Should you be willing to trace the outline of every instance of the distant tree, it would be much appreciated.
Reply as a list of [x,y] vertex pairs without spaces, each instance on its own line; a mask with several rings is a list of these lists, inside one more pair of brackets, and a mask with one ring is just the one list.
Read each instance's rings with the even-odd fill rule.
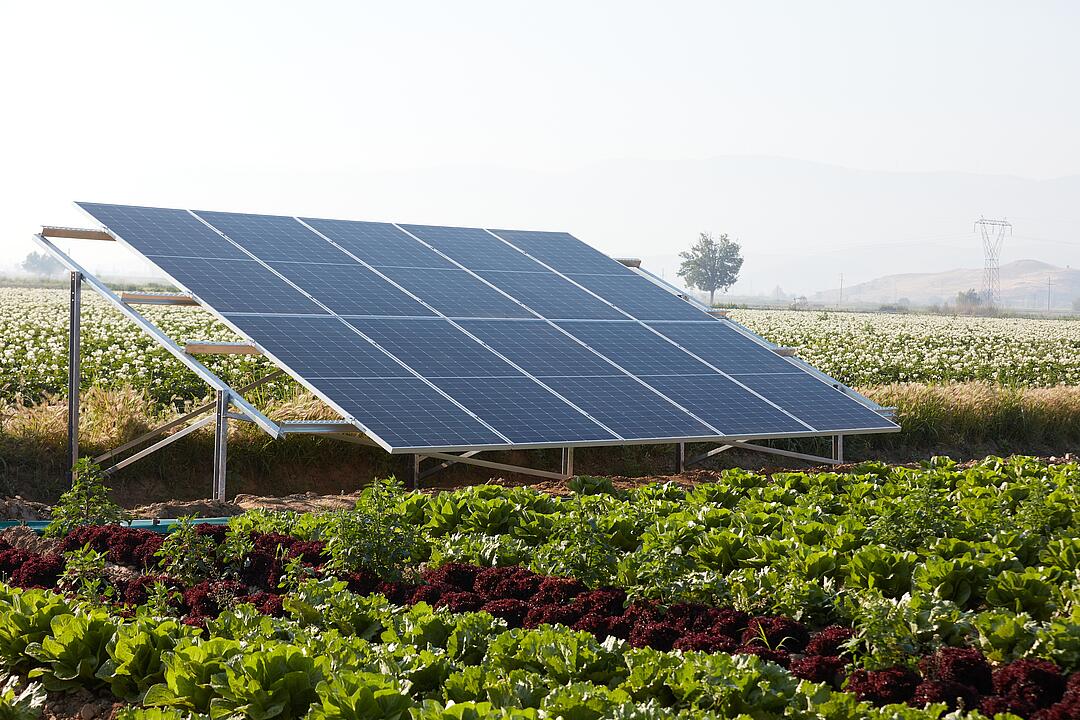
[[956,299],[956,303],[959,310],[966,311],[973,311],[982,305],[983,297],[977,290],[973,289],[959,292]]
[[677,274],[686,280],[689,285],[700,290],[709,292],[710,307],[714,302],[714,297],[717,290],[726,291],[736,281],[743,262],[740,245],[730,240],[725,233],[715,240],[710,233],[703,232],[691,249],[680,253],[682,261]]
[[48,277],[56,275],[63,271],[63,265],[52,257],[43,253],[30,252],[21,264],[22,269],[31,274],[43,277]]

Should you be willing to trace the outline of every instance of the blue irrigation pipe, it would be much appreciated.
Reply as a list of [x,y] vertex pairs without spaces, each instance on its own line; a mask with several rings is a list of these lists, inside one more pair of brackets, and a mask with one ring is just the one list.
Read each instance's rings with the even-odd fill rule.
[[[169,533],[180,521],[176,519],[137,519],[123,525],[130,527],[149,530],[165,534]],[[24,526],[28,527],[36,533],[41,534],[50,522],[46,520],[7,520],[0,522],[0,530],[12,527]],[[215,518],[198,518],[193,520],[193,524],[225,525],[229,523],[230,517],[217,517]]]

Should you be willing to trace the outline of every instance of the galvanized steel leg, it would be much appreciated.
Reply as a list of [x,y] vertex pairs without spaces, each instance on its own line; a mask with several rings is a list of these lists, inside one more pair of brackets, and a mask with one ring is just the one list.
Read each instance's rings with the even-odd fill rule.
[[227,454],[228,426],[229,393],[223,390],[217,390],[214,456],[213,485],[213,500],[225,501]]
[[423,457],[419,454],[412,454],[412,486],[414,490],[420,489],[421,472],[420,468]]
[[832,458],[838,463],[844,463],[844,448],[843,435],[834,435],[832,438]]
[[674,455],[674,474],[681,474],[685,471],[686,465],[686,454],[685,443],[679,443],[675,444]]
[[562,450],[561,469],[562,474],[568,479],[574,476],[574,447],[565,447]]
[[72,271],[70,275],[69,319],[70,323],[69,344],[68,429],[68,459],[70,463],[70,477],[73,483],[75,478],[75,467],[79,459],[79,423],[81,372],[81,297],[82,273]]

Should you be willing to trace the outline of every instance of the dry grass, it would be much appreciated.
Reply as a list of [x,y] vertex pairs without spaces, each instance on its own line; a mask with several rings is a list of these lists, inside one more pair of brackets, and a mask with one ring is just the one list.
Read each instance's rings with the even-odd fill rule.
[[[973,383],[936,386],[900,384],[865,389],[865,393],[883,405],[896,406],[903,430],[900,434],[851,437],[846,444],[850,459],[882,457],[895,461],[919,459],[937,453],[971,458],[991,453],[1062,454],[1080,449],[1080,387],[1017,389]],[[376,449],[303,435],[274,442],[251,423],[233,422],[229,435],[229,492],[273,495],[306,490],[328,493],[354,490],[373,477],[407,473],[408,458],[390,456]],[[66,401],[58,398],[38,405],[0,404],[0,495],[19,494],[33,500],[50,501],[65,489]],[[130,505],[169,498],[186,499],[205,497],[209,491],[213,437],[208,427],[117,473],[112,482],[118,499]],[[104,390],[98,388],[84,392],[80,426],[82,454],[94,456],[131,439],[179,413],[153,404],[146,394],[132,389]],[[576,466],[580,472],[593,474],[646,475],[670,471],[671,455],[667,446],[579,449]],[[278,420],[333,418],[335,413],[307,393],[265,405],[266,414]],[[534,453],[493,454],[493,459],[552,468],[558,463],[557,450]],[[724,455],[723,463],[776,463],[776,457]],[[788,446],[812,452],[825,452],[821,440],[792,441]],[[469,468],[460,467],[449,478],[470,479]],[[487,477],[482,471],[471,471],[478,481]]]

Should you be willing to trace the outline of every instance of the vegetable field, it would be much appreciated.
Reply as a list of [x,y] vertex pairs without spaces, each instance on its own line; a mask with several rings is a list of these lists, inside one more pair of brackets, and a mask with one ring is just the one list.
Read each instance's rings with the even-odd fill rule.
[[[846,384],[864,388],[897,382],[939,383],[976,380],[1027,387],[1080,384],[1080,321],[1004,319],[903,315],[763,311],[734,311],[731,316],[776,343],[799,348],[799,355]],[[0,288],[0,400],[22,399],[31,402],[66,391],[67,292],[60,290]],[[206,386],[90,291],[84,298],[83,336],[85,385],[144,388],[157,402],[177,404],[204,397]],[[229,331],[195,308],[145,307],[141,310],[176,339],[235,339]],[[229,380],[242,384],[263,374],[269,366],[256,356],[220,356],[205,359],[207,366]],[[283,397],[295,389],[288,380],[260,388],[263,397]]]
[[[221,527],[184,524],[168,536],[113,525],[61,528],[55,541],[9,531],[0,540],[0,666],[54,691],[81,687],[142,709],[124,712],[139,717],[354,718],[928,718],[1011,714],[1024,718],[1074,718],[1080,711],[1080,465],[990,458],[968,469],[940,459],[913,470],[868,463],[846,474],[723,472],[714,482],[687,488],[666,484],[619,491],[603,478],[577,477],[567,497],[488,485],[430,495],[406,492],[390,481],[370,486],[353,510],[318,515],[250,512]],[[0,713],[16,713],[20,697],[14,688],[0,699]]]

